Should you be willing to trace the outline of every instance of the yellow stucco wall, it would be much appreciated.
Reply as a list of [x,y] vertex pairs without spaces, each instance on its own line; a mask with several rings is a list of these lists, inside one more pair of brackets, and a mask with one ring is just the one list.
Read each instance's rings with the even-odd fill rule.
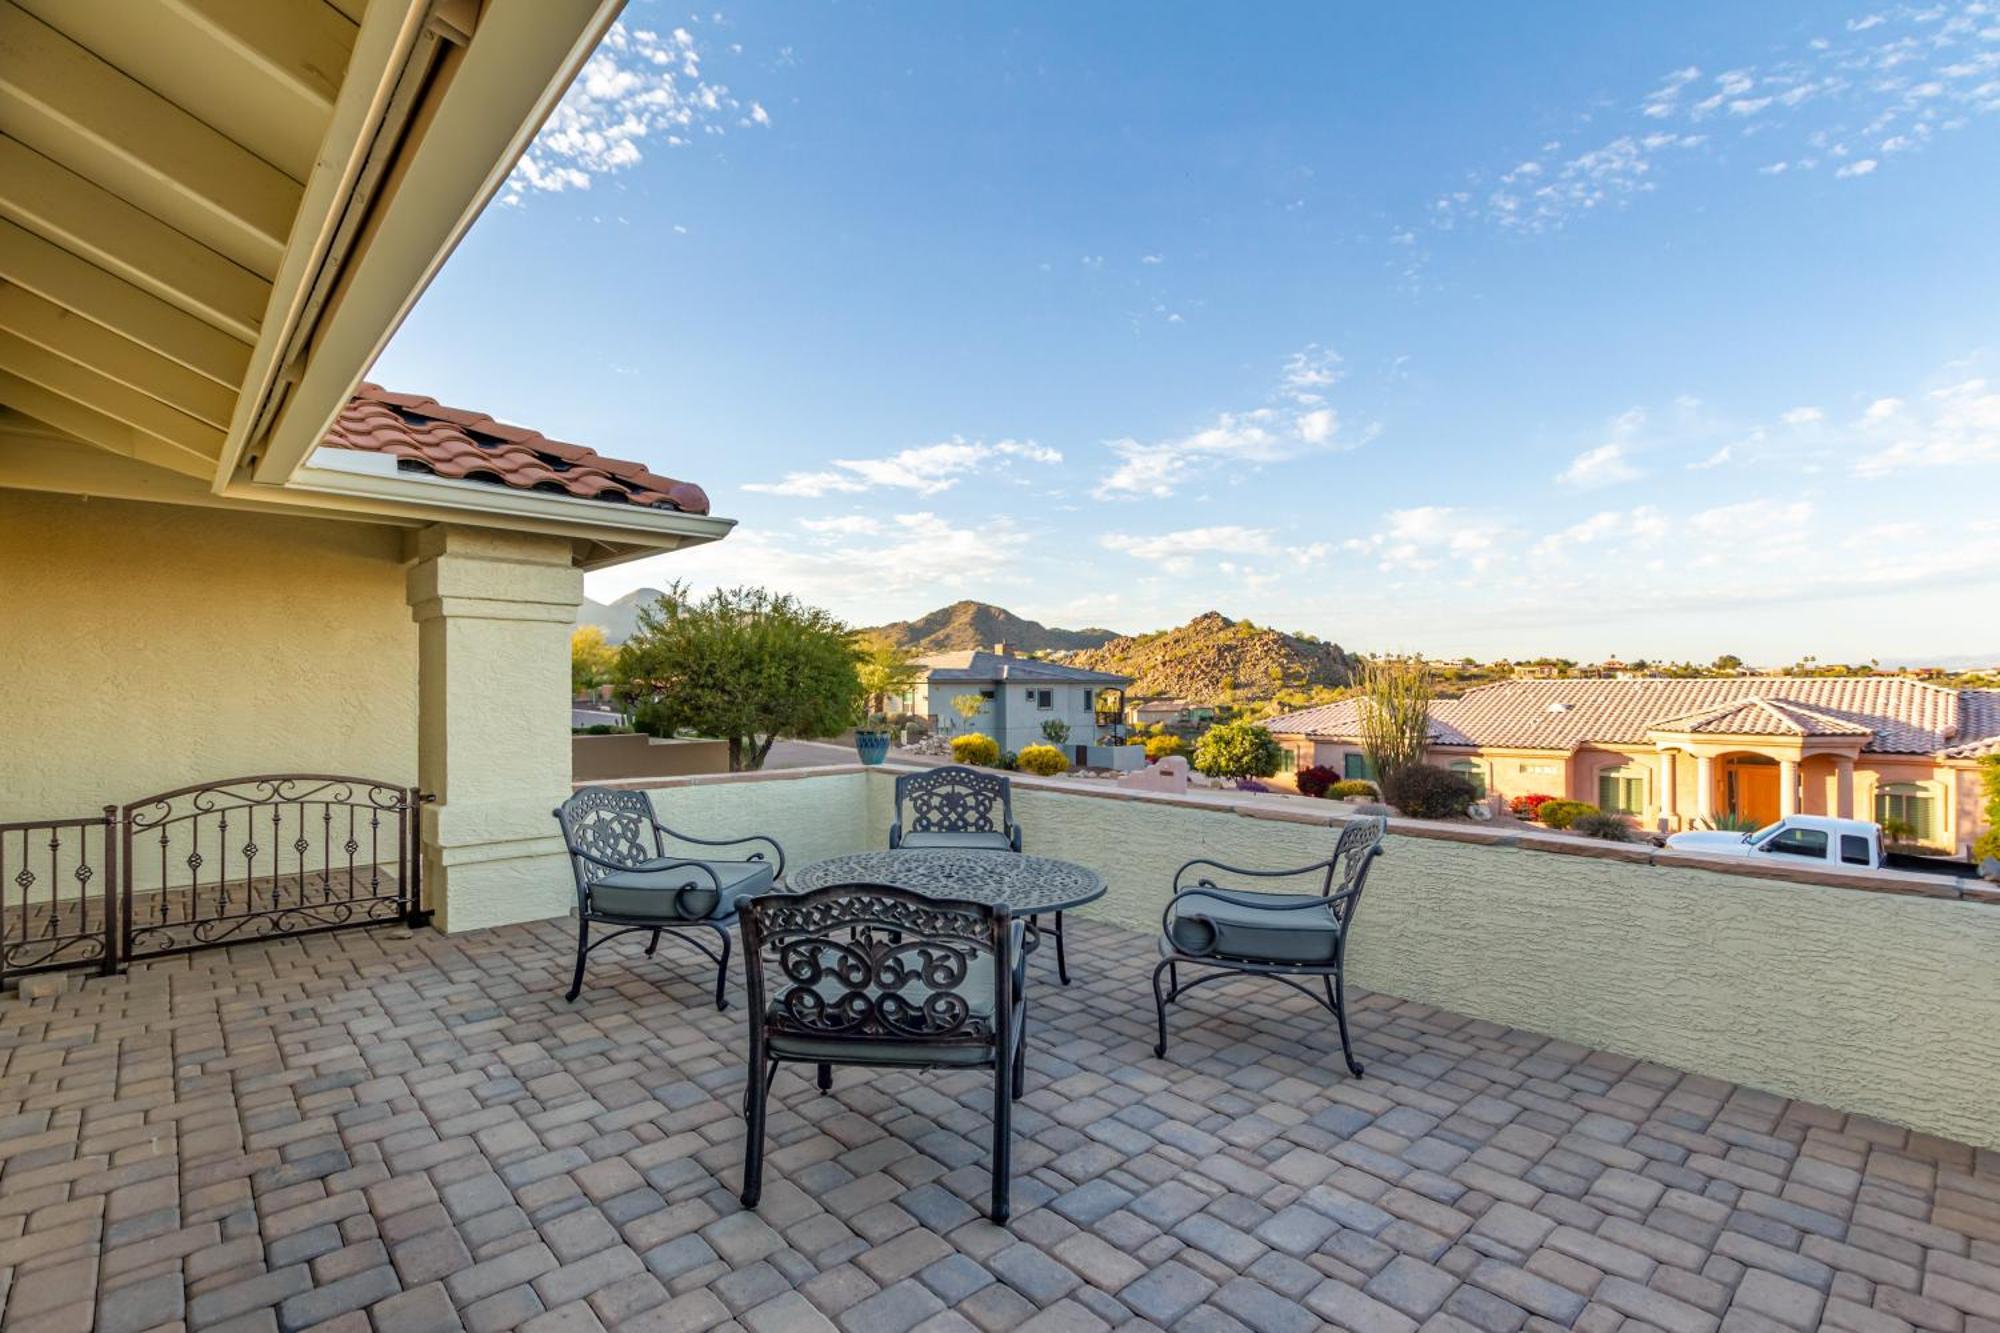
[[92,814],[102,807],[204,779],[296,770],[354,773],[408,784],[416,779],[417,635],[405,600],[400,531],[382,526],[0,490],[0,820]]
[[[2000,906],[1881,893],[1622,860],[1472,844],[1392,833],[1360,910],[1351,963],[1357,985],[1467,1014],[1993,1147],[2000,1142]],[[1328,853],[1337,834],[1326,826],[1246,816],[1217,802],[1106,799],[1017,779],[1016,808],[1029,851],[1088,864],[1107,877],[1109,895],[1085,913],[1145,932],[1131,947],[1149,950],[1174,869],[1194,855],[1257,866],[1297,865]],[[661,808],[731,830],[756,827],[780,837],[795,860],[882,845],[893,774],[877,771],[661,791]],[[1174,1023],[1200,1023],[1204,1009],[1243,993],[1230,989],[1174,1013]],[[1150,997],[1133,992],[1134,1015],[1149,1008]]]

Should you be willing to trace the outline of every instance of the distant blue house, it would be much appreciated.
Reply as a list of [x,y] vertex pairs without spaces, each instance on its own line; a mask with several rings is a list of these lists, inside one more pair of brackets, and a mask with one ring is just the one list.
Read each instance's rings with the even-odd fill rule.
[[[1132,678],[1016,656],[1010,645],[998,644],[991,650],[971,650],[933,655],[915,659],[924,674],[911,689],[912,711],[928,718],[934,731],[946,736],[978,732],[993,737],[1005,752],[1044,742],[1043,724],[1056,719],[1070,728],[1065,751],[1074,763],[1084,762],[1078,748],[1109,743],[1122,732],[1123,692]],[[962,717],[952,700],[965,696],[978,698],[981,709],[969,718]]]

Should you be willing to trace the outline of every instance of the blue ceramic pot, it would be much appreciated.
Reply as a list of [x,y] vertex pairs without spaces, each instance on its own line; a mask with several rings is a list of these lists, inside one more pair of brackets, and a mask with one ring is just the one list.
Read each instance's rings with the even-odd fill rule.
[[861,762],[870,765],[880,765],[886,758],[890,744],[890,733],[886,731],[866,730],[856,730],[855,737],[855,744]]

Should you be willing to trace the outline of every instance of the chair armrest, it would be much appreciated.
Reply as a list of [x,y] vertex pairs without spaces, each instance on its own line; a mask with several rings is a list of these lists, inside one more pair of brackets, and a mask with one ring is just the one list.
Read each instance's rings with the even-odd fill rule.
[[[1203,858],[1198,858],[1184,863],[1174,876],[1172,887],[1176,893],[1180,892],[1183,877],[1190,870],[1200,866],[1205,866],[1231,874],[1259,878],[1285,878],[1326,871],[1332,864],[1331,860],[1322,860],[1299,868],[1273,870],[1238,867]],[[1197,882],[1214,887],[1208,880]]]
[[898,849],[901,844],[903,832],[902,823],[899,817],[890,827],[888,845],[891,850]]
[[1005,828],[1009,838],[1011,849],[1015,852],[1021,852],[1023,844],[1023,836],[1021,826],[1017,823],[1009,822]]
[[[718,839],[708,839],[680,833],[654,820],[653,825],[657,832],[669,838],[698,846],[715,847],[732,847],[761,842],[769,847],[776,856],[774,875],[782,877],[785,861],[781,845],[774,839],[765,835],[746,835],[734,838]],[[745,858],[749,860],[763,860],[765,856],[760,852]]]

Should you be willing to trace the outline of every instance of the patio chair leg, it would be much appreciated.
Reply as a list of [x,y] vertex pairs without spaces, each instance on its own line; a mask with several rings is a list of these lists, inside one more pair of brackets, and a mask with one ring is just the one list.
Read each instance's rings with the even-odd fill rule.
[[731,938],[727,928],[716,928],[721,938],[721,947],[715,991],[715,1000],[717,1011],[724,1011],[728,1008],[725,993],[728,976],[728,966],[731,950]]
[[1028,1030],[1027,1020],[1024,1012],[1012,1061],[1011,1081],[1012,1085],[1012,1099],[1018,1101],[1025,1093],[1025,1058]]
[[990,1220],[1004,1225],[1010,1214],[1011,1155],[1012,1060],[1003,1052],[997,1052],[995,1063],[994,1106],[994,1138],[992,1158],[991,1197],[989,1211]]
[[649,957],[654,956],[660,943],[661,931],[656,928],[653,932],[648,946],[645,951],[645,955]]
[[743,1183],[740,1200],[746,1208],[755,1208],[761,1196],[761,1179],[763,1162],[766,1113],[765,1084],[766,1073],[762,1063],[753,1057],[746,1099],[748,1123],[746,1140]]
[[580,917],[577,952],[572,984],[566,996],[567,1001],[573,1003],[579,995],[583,981],[588,945],[588,919]]
[[1166,1050],[1167,1034],[1166,1008],[1168,1001],[1168,994],[1161,989],[1161,976],[1174,968],[1174,962],[1168,959],[1156,967],[1152,979],[1152,985],[1155,998],[1158,1027],[1158,1040],[1154,1049],[1156,1057],[1164,1057]]
[[1337,971],[1330,984],[1330,990],[1337,990],[1335,1010],[1344,1055],[1348,1069],[1355,1078],[1363,1077],[1363,1066],[1355,1059],[1351,1047],[1344,998],[1344,974]]
[[817,1067],[817,1089],[822,1093],[830,1092],[832,1085],[832,1066],[828,1063],[820,1063]]
[[1054,928],[1056,947],[1057,968],[1060,982],[1066,986],[1070,984],[1070,977],[1067,970],[1063,915],[1060,910],[1054,913]]

